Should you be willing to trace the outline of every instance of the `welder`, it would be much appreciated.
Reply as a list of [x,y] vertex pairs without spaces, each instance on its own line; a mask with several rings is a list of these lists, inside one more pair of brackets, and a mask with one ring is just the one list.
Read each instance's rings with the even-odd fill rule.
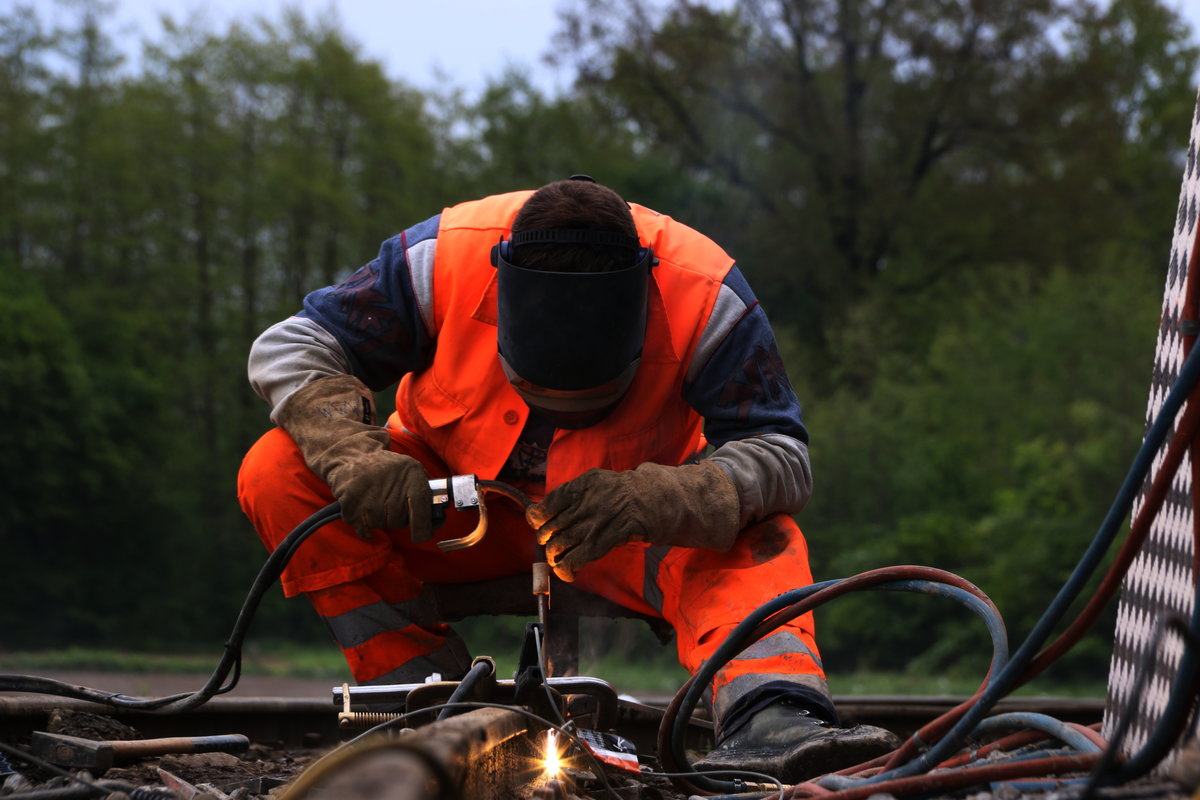
[[[239,476],[239,501],[269,550],[308,516],[336,499],[344,517],[298,548],[282,577],[284,594],[307,596],[338,642],[359,684],[412,683],[435,673],[447,681],[462,677],[472,661],[462,638],[434,615],[426,585],[527,575],[540,545],[556,575],[588,591],[672,625],[682,666],[694,672],[742,619],[774,595],[811,583],[806,542],[793,516],[806,505],[812,486],[806,427],[764,311],[732,258],[713,241],[676,220],[634,203],[584,175],[455,205],[385,241],[376,257],[342,282],[308,293],[299,312],[264,331],[251,346],[248,377],[277,424],[248,451]],[[874,727],[841,728],[820,663],[809,613],[752,645],[718,673],[711,691],[717,746],[700,766],[743,767],[794,780],[872,758],[898,744],[892,734]],[[462,473],[507,482],[537,501],[524,512],[493,504],[487,536],[477,547],[442,553],[436,542],[463,535],[467,515],[434,516],[428,480]],[[373,394],[397,383],[394,410],[380,426]]]

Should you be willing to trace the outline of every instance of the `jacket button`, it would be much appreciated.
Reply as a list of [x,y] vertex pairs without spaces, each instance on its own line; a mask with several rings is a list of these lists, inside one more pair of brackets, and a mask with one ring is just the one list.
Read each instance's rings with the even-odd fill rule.
[[504,412],[503,417],[504,422],[510,425],[515,425],[519,420],[519,414],[514,410],[511,409]]

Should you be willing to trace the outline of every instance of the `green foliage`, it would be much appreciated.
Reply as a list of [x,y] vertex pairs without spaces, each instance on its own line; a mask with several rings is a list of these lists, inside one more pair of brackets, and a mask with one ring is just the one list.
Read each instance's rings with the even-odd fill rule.
[[[984,675],[958,676],[916,667],[903,672],[857,672],[830,675],[830,687],[836,699],[838,695],[934,696],[953,697],[970,697],[979,687]],[[1084,681],[1074,680],[1063,682],[1039,680],[1013,691],[1013,696],[1101,699],[1105,696],[1106,688],[1103,680]]]
[[478,193],[510,191],[515,188],[533,188],[579,173],[588,174],[634,201],[658,209],[685,209],[689,216],[682,221],[703,229],[719,214],[721,198],[642,147],[637,130],[615,123],[602,107],[590,99],[571,96],[548,98],[535,88],[524,73],[510,70],[491,83],[476,103],[456,109],[453,119],[471,133],[471,139],[460,143],[460,165],[470,165],[471,187]]
[[[6,354],[0,365],[0,411],[7,423],[0,429],[0,446],[6,455],[0,485],[4,486],[5,500],[0,506],[4,530],[23,529],[30,534],[47,533],[56,525],[71,519],[73,511],[59,500],[70,495],[73,489],[70,472],[60,467],[76,459],[77,444],[72,431],[96,428],[96,408],[90,401],[91,383],[82,352],[66,319],[34,282],[17,273],[10,263],[0,269],[0,352]],[[95,440],[93,453],[114,452],[112,441]],[[65,427],[63,420],[72,420],[77,426]]]
[[826,390],[840,363],[829,342],[849,325],[852,310],[883,287],[919,295],[943,277],[1004,263],[1076,267],[1082,272],[1113,241],[1155,248],[1173,208],[1192,105],[1198,52],[1178,17],[1155,0],[1129,0],[1102,11],[1094,2],[1063,4],[1034,0],[989,4],[913,0],[882,4],[795,0],[773,3],[737,2],[725,11],[690,2],[651,3],[640,0],[578,0],[567,14],[558,59],[578,68],[578,86],[610,114],[610,127],[635,129],[650,151],[684,174],[719,187],[723,213],[710,230],[737,256],[774,319],[797,330],[814,383]]
[[[833,577],[896,563],[930,564],[960,574],[986,590],[1003,612],[1015,644],[1032,627],[1094,535],[1140,442],[1161,278],[1142,264],[1115,255],[1096,265],[1084,282],[1063,268],[1042,276],[1017,266],[984,270],[954,281],[955,310],[939,313],[926,352],[910,354],[878,342],[869,353],[847,338],[847,359],[865,360],[875,377],[866,395],[850,388],[816,402],[812,413],[814,470],[825,477],[804,517],[818,575]],[[988,649],[981,633],[969,645],[963,628],[927,599],[904,602],[903,620],[888,627],[882,637],[870,622],[881,602],[875,597],[850,599],[826,612],[822,638],[826,653],[860,666],[891,668],[893,659],[916,658],[932,639],[931,666],[944,668],[969,652]],[[1093,673],[1108,665],[1091,663]]]

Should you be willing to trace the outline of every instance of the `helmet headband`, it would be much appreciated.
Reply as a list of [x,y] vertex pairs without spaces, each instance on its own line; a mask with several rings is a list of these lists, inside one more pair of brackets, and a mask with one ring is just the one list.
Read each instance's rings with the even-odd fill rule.
[[592,229],[579,229],[558,228],[528,230],[512,233],[506,256],[512,261],[512,250],[525,244],[563,244],[601,246],[628,250],[631,255],[639,255],[640,244],[637,239],[616,231]]

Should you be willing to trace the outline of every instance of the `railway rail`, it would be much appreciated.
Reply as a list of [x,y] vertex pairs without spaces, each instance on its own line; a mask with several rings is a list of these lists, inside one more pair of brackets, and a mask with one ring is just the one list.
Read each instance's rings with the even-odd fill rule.
[[[270,759],[291,765],[269,776],[203,782],[203,770],[190,774],[192,781],[178,781],[186,787],[205,786],[208,798],[284,797],[289,799],[326,797],[383,797],[396,800],[421,800],[445,797],[484,798],[604,797],[608,789],[633,800],[685,798],[664,779],[653,779],[578,755],[552,780],[545,771],[546,727],[518,706],[477,708],[407,730],[395,725],[390,734],[368,737],[338,721],[345,699],[340,686],[331,686],[327,698],[214,698],[197,708],[170,714],[113,708],[81,700],[25,694],[0,696],[0,741],[26,744],[34,732],[48,730],[63,719],[96,714],[147,737],[211,736],[236,732],[249,737],[255,747],[240,759]],[[865,723],[885,726],[904,736],[959,703],[963,698],[940,696],[843,696],[836,699],[847,724]],[[620,697],[606,725],[634,748],[642,765],[656,765],[655,740],[667,698],[653,698],[646,702]],[[996,711],[1035,712],[1086,725],[1098,722],[1104,709],[1101,699],[1034,698],[1004,700]],[[128,779],[159,777],[168,793],[160,796],[201,800],[155,772],[163,764],[178,771],[181,756],[173,760],[141,759],[141,772],[113,772]],[[703,717],[691,720],[689,746],[702,750],[708,746],[711,726]]]
[[[0,738],[7,740],[29,736],[34,730],[44,730],[49,718],[59,709],[100,714],[126,722],[149,736],[213,735],[236,729],[258,742],[276,742],[288,745],[322,743],[333,744],[346,738],[347,732],[339,726],[340,686],[331,686],[329,697],[312,699],[275,697],[213,698],[200,707],[176,714],[117,709],[85,701],[24,694],[0,694]],[[877,724],[905,737],[925,723],[962,702],[966,698],[951,696],[862,695],[834,697],[844,724]],[[616,730],[639,746],[639,752],[652,752],[658,725],[668,698],[650,698],[640,701],[622,697],[617,702]],[[1019,697],[1002,700],[995,710],[1038,712],[1083,725],[1099,722],[1103,713],[1104,700],[1087,698]],[[693,723],[701,733],[711,727],[701,716]]]

